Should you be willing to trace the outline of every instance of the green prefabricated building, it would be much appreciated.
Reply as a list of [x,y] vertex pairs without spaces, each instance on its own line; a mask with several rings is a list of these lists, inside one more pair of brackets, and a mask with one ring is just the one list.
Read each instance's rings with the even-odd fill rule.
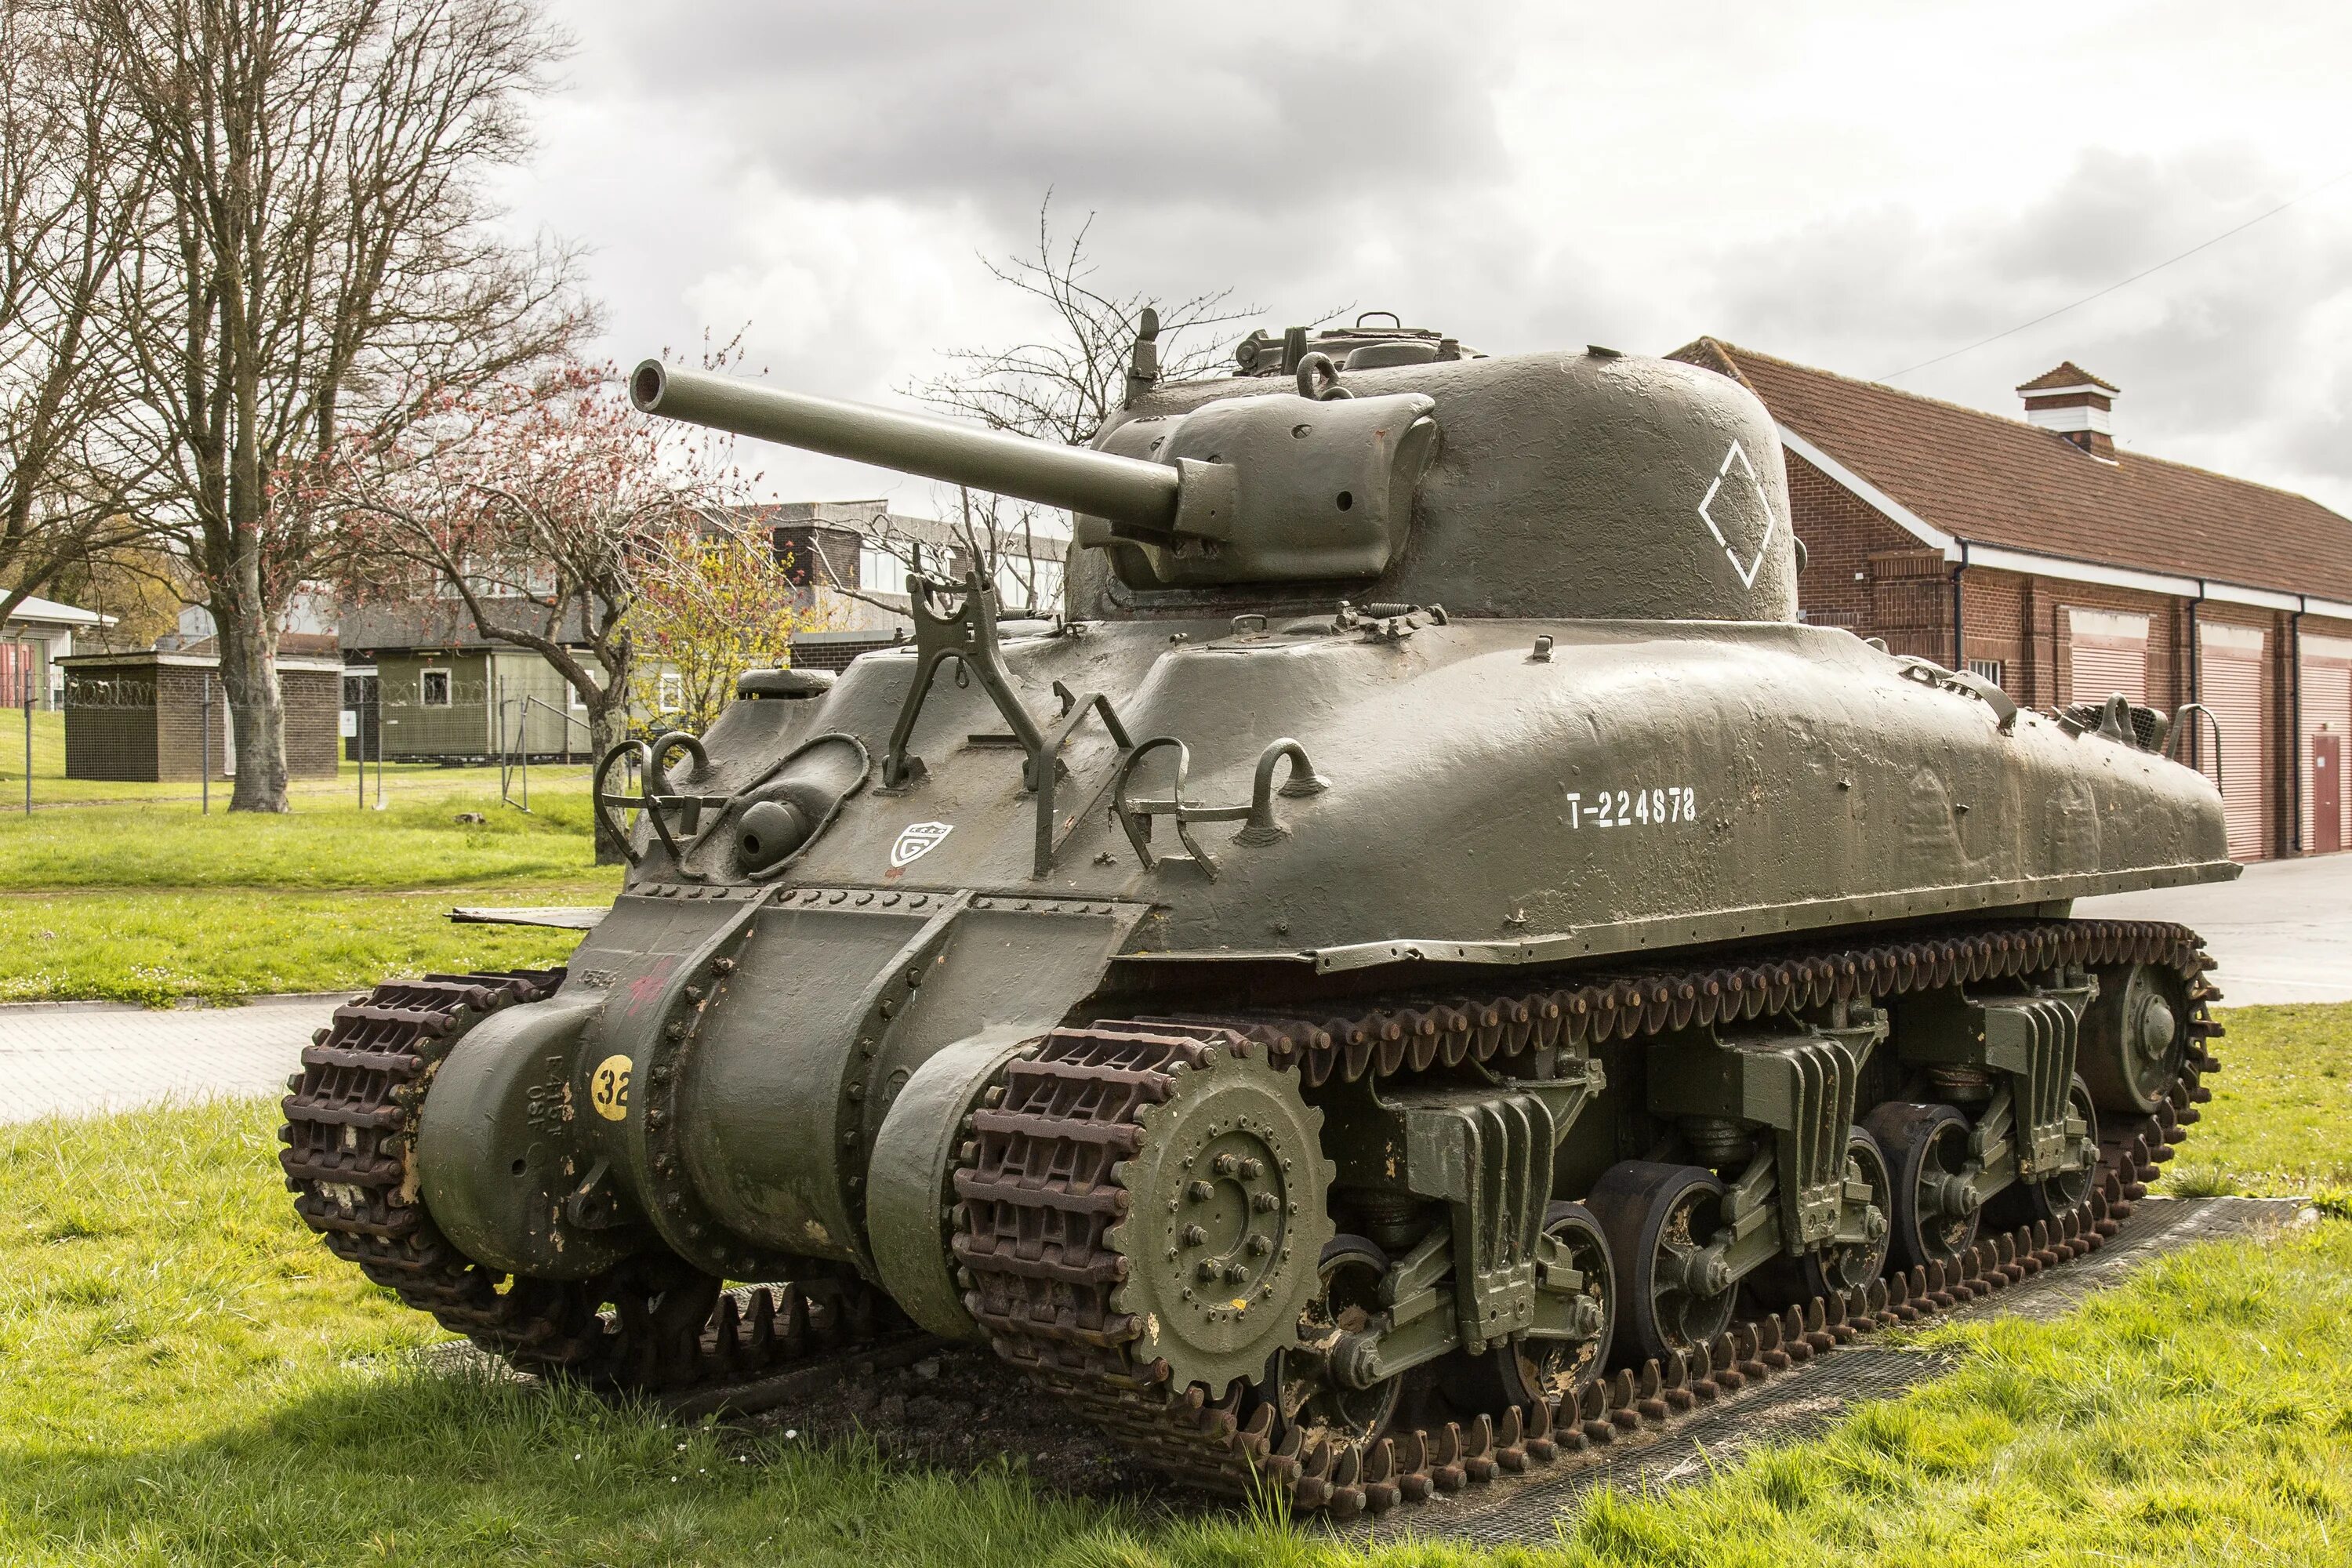
[[483,761],[525,752],[535,760],[586,760],[590,748],[585,709],[577,705],[569,684],[537,653],[523,649],[477,647],[445,649],[379,650],[374,658],[384,759],[391,761]]

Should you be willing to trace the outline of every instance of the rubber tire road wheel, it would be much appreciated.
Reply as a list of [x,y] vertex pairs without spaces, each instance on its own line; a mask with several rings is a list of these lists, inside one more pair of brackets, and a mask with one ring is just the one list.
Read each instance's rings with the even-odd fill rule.
[[1696,1249],[1718,1227],[1726,1184],[1705,1168],[1632,1160],[1606,1171],[1585,1201],[1608,1240],[1617,1288],[1614,1364],[1631,1365],[1711,1342],[1730,1327],[1739,1292],[1736,1279],[1716,1295],[1697,1296],[1662,1282],[1658,1265],[1678,1252]]
[[1794,1258],[1783,1254],[1752,1272],[1745,1281],[1760,1303],[1776,1310],[1866,1286],[1885,1273],[1894,1224],[1892,1203],[1894,1186],[1888,1158],[1876,1137],[1864,1125],[1850,1126],[1845,1165],[1859,1165],[1874,1194],[1874,1204],[1886,1227],[1874,1244],[1840,1244],[1832,1240]]
[[2085,1138],[2094,1161],[2088,1167],[2042,1182],[2019,1183],[2000,1194],[1994,1202],[2006,1224],[2023,1224],[2060,1218],[2085,1203],[2101,1178],[2098,1116],[2091,1090],[2082,1075],[2076,1074],[2070,1086],[2070,1108],[2085,1121]]
[[[1270,1390],[1284,1425],[1300,1421],[1311,1431],[1324,1430],[1362,1441],[1377,1438],[1394,1420],[1404,1384],[1402,1373],[1363,1390],[1339,1388],[1324,1380],[1320,1357],[1301,1355],[1295,1349],[1277,1352]],[[1318,1290],[1301,1315],[1302,1330],[1312,1316],[1319,1325],[1350,1326],[1342,1320],[1351,1309],[1367,1321],[1378,1307],[1378,1288],[1392,1267],[1388,1253],[1365,1237],[1342,1234],[1325,1246],[1318,1261]]]
[[1612,1353],[1617,1310],[1614,1267],[1608,1241],[1598,1220],[1584,1205],[1555,1201],[1547,1207],[1543,1234],[1566,1243],[1585,1278],[1584,1294],[1598,1293],[1601,1313],[1601,1328],[1591,1339],[1581,1341],[1526,1337],[1496,1347],[1480,1360],[1484,1366],[1464,1379],[1464,1392],[1477,1394],[1477,1407],[1493,1413],[1508,1405],[1528,1409],[1559,1394],[1573,1394],[1602,1375]]
[[1975,1243],[1982,1215],[1981,1205],[1957,1220],[1923,1203],[1921,1187],[1960,1171],[1967,1164],[1971,1124],[1962,1113],[1949,1105],[1889,1102],[1874,1108],[1864,1122],[1884,1150],[1893,1186],[1891,1255],[1896,1267],[1905,1269],[1956,1260]]
[[1860,1166],[1862,1177],[1872,1188],[1874,1203],[1885,1227],[1874,1242],[1841,1245],[1833,1241],[1800,1258],[1800,1272],[1809,1295],[1829,1296],[1868,1286],[1885,1273],[1892,1227],[1892,1180],[1888,1159],[1877,1139],[1864,1127],[1857,1125],[1849,1129],[1846,1167]]

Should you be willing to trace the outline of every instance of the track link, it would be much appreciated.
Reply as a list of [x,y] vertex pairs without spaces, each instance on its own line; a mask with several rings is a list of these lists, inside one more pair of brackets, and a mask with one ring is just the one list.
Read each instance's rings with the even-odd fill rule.
[[707,1384],[752,1383],[901,1331],[902,1320],[886,1300],[862,1287],[825,1281],[805,1289],[789,1283],[730,1290],[666,1251],[638,1258],[591,1281],[513,1279],[463,1255],[438,1228],[419,1198],[412,1154],[416,1121],[434,1072],[460,1037],[483,1016],[551,994],[564,976],[561,969],[427,977],[387,983],[338,1010],[302,1054],[302,1070],[289,1079],[280,1161],[299,1214],[337,1256],[360,1267],[370,1279],[525,1373],[568,1375],[596,1386],[675,1395]]
[[[2188,929],[2157,922],[2068,921],[1991,926],[1834,952],[1799,952],[1708,968],[1641,970],[1528,994],[1461,997],[1322,1019],[1253,1015],[1109,1022],[1054,1031],[976,1118],[961,1172],[957,1247],[970,1310],[1002,1358],[1169,1472],[1223,1491],[1274,1494],[1345,1520],[1630,1439],[1875,1329],[1919,1321],[2098,1248],[2130,1210],[2210,1094],[2198,1080],[2219,1067],[2205,1046],[2223,1030],[2210,1017],[2210,961]],[[1643,1037],[1671,1028],[1740,1021],[1845,1000],[1870,1000],[2046,971],[2136,962],[2165,965],[2183,977],[2190,1002],[2188,1058],[2156,1114],[2103,1129],[2103,1173],[2084,1205],[2062,1217],[1982,1238],[1956,1265],[1919,1268],[1736,1325],[1706,1347],[1627,1368],[1551,1402],[1360,1442],[1277,1420],[1273,1405],[1237,1384],[1222,1400],[1171,1383],[1165,1363],[1139,1363],[1131,1352],[1141,1327],[1111,1305],[1126,1263],[1105,1240],[1129,1205],[1116,1167],[1141,1144],[1139,1110],[1168,1097],[1174,1069],[1211,1048],[1265,1052],[1275,1065],[1296,1068],[1307,1087],[1515,1056],[1543,1047]]]

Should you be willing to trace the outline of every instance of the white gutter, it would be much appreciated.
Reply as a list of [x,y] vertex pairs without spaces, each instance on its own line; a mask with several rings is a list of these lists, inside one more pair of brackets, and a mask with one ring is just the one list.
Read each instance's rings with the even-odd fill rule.
[[1784,424],[1775,424],[1783,447],[1793,451],[1882,514],[1927,544],[1942,552],[1946,560],[1958,562],[1961,556],[1955,536],[1931,525],[1882,490]]

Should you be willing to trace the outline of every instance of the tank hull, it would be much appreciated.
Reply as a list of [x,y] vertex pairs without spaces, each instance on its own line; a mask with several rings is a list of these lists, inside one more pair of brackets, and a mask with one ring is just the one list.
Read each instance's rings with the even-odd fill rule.
[[[1591,962],[1960,918],[2061,914],[2074,897],[2232,876],[2210,782],[2155,754],[2030,713],[2009,723],[1978,697],[1928,684],[1846,633],[1767,623],[1475,622],[1419,625],[1406,637],[1181,622],[1008,640],[1003,658],[1017,690],[1045,709],[1052,686],[1129,692],[1116,707],[1130,740],[1171,733],[1187,742],[1191,798],[1246,801],[1269,743],[1297,742],[1325,788],[1275,803],[1278,833],[1252,843],[1244,822],[1193,825],[1200,859],[1161,857],[1147,869],[1107,809],[1119,753],[1106,731],[1080,732],[1063,754],[1068,807],[1048,875],[1031,875],[1033,795],[984,693],[938,680],[909,741],[925,773],[905,793],[863,792],[775,885],[712,886],[682,876],[643,879],[583,944],[539,1036],[515,1016],[460,1049],[422,1123],[425,1197],[467,1252],[520,1273],[580,1278],[608,1260],[559,1219],[563,1196],[600,1163],[624,1208],[699,1267],[741,1278],[814,1257],[875,1271],[863,1197],[882,1122],[904,1081],[937,1052],[992,1026],[1044,1030],[1123,994],[1248,990],[1260,1000],[1459,984],[1443,976],[1570,970]],[[706,740],[715,788],[753,776],[813,732],[883,735],[904,704],[914,656],[869,655],[815,701],[739,705]],[[536,1110],[616,1061],[632,1076],[632,1116],[574,1115],[542,1156]],[[526,1143],[552,1184],[518,1185],[499,1152]],[[495,1051],[539,1064],[531,1073],[475,1073],[471,1058]],[[1167,790],[1139,768],[1131,794]]]

